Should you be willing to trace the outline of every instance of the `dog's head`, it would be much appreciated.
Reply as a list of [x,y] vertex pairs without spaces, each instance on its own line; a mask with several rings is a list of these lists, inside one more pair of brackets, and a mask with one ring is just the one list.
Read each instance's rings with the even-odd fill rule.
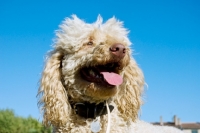
[[123,27],[123,23],[113,18],[112,18],[103,24],[100,15],[94,24],[88,24],[81,20],[75,16],[71,18],[67,18],[60,26],[60,30],[57,31],[57,36],[54,47],[54,50],[50,53],[45,66],[41,81],[39,92],[41,98],[39,102],[43,106],[44,112],[44,123],[57,125],[60,123],[62,124],[66,122],[71,112],[71,107],[69,101],[78,102],[87,101],[97,103],[103,101],[112,99],[116,103],[117,107],[124,119],[128,119],[131,118],[134,122],[141,104],[141,96],[143,84],[143,74],[131,56],[130,45],[131,43],[127,37],[128,31]]

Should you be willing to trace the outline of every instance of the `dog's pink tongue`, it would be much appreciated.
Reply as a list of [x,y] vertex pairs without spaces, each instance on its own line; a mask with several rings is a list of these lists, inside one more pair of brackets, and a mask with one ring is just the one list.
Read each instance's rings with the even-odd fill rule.
[[103,74],[104,79],[111,85],[118,85],[122,84],[123,80],[121,76],[115,73],[109,72],[101,72],[101,74]]

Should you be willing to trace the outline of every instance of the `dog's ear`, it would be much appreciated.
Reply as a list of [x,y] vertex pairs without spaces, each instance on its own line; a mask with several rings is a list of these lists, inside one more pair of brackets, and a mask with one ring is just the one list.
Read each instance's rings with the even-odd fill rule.
[[125,120],[130,120],[134,121],[136,120],[138,116],[138,112],[142,103],[142,99],[141,96],[143,92],[144,79],[143,74],[139,67],[138,67],[136,63],[132,58],[129,64],[125,69],[124,67],[123,80],[124,78],[123,84],[119,86],[119,92],[117,96],[116,97],[115,101],[122,116]]
[[43,121],[44,125],[48,126],[51,125],[57,126],[66,122],[69,116],[71,107],[69,103],[68,102],[67,93],[61,81],[61,61],[63,57],[63,56],[62,52],[58,51],[53,51],[47,60],[42,76],[38,93],[39,100],[38,103],[41,108],[43,112]]

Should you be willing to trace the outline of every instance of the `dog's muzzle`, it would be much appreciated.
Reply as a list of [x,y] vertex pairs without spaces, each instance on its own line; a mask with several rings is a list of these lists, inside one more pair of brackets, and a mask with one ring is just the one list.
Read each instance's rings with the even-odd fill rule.
[[119,43],[115,43],[108,49],[110,53],[110,59],[106,62],[109,62],[105,64],[101,64],[93,66],[89,66],[81,68],[80,72],[83,79],[87,80],[87,81],[95,83],[99,85],[103,85],[107,87],[111,87],[112,88],[118,85],[122,84],[123,80],[122,76],[119,74],[119,70],[121,70],[123,66],[122,66],[121,62],[122,60],[125,56],[127,51],[124,45]]

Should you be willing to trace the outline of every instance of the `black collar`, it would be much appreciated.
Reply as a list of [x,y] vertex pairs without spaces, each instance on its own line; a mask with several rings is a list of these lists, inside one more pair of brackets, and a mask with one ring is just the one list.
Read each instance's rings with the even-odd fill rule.
[[[86,118],[90,118],[94,119],[99,116],[101,116],[107,114],[107,110],[106,107],[105,102],[102,102],[98,104],[94,103],[85,102],[83,103],[75,103],[71,104],[72,109],[74,109],[76,113],[77,114],[82,117],[88,119]],[[114,106],[110,105],[109,106],[110,111],[111,113],[114,108]]]

